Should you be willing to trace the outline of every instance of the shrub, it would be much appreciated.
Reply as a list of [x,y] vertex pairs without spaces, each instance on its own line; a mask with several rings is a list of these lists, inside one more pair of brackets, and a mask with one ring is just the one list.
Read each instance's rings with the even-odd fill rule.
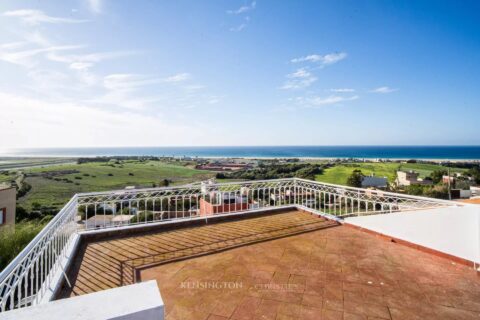
[[0,229],[0,270],[3,270],[14,257],[18,255],[23,248],[37,235],[44,226],[45,222],[43,220],[41,221],[21,222],[16,224],[15,226],[5,226]]
[[168,187],[170,185],[170,181],[167,179],[163,179],[163,180],[159,182],[159,186],[162,187]]
[[26,195],[31,189],[32,188],[31,185],[24,181],[23,181],[21,185],[21,187],[17,192],[17,199],[18,199]]
[[133,223],[153,221],[154,219],[154,214],[150,211],[145,212],[147,213],[143,212],[133,217],[130,221],[130,223]]
[[43,217],[41,213],[42,212],[36,211],[28,212],[26,209],[21,206],[17,205],[16,210],[15,219],[17,223],[21,222],[24,220],[35,220],[40,219]]

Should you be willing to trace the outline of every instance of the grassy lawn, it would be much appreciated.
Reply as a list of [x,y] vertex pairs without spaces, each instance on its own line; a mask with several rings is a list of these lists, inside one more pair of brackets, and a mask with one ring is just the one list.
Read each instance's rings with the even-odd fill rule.
[[389,178],[389,181],[393,181],[395,178],[395,173],[399,166],[399,164],[395,163],[352,163],[350,164],[343,164],[337,165],[331,168],[326,169],[322,175],[317,175],[315,180],[319,181],[329,183],[345,185],[349,176],[350,176],[353,171],[357,169],[361,170],[364,175],[369,175],[374,174],[381,177],[385,176]]
[[129,161],[121,161],[119,165],[112,162],[106,163],[93,163],[58,165],[41,168],[34,168],[23,170],[27,175],[25,181],[32,186],[32,190],[25,196],[19,199],[19,204],[27,209],[31,209],[33,202],[45,207],[54,207],[58,208],[64,205],[73,194],[80,192],[89,192],[122,189],[130,185],[142,187],[151,187],[164,179],[171,180],[174,185],[189,183],[209,178],[215,175],[210,172],[197,170],[182,163],[169,163],[158,161],[149,161],[143,162],[133,160]]
[[[334,166],[334,167],[326,169],[324,173],[316,176],[316,180],[318,181],[335,184],[345,185],[348,178],[355,169],[361,170],[364,175],[369,175],[373,174],[376,176],[387,177],[390,183],[395,180],[397,170],[413,170],[419,172],[421,177],[423,178],[429,175],[434,171],[443,169],[447,170],[447,167],[431,164],[410,163],[406,164],[398,163],[347,163]],[[450,168],[450,172],[460,172],[465,169]]]
[[0,184],[5,182],[9,182],[12,178],[12,176],[10,175],[6,175],[2,173],[1,175],[0,173]]
[[[417,172],[419,172],[421,178],[423,178],[430,175],[432,171],[439,170],[448,170],[448,167],[438,165],[426,164],[409,163],[407,164],[401,164],[401,169],[404,170],[413,170]],[[452,173],[457,172],[461,172],[466,171],[466,169],[458,168],[450,168],[450,172]]]

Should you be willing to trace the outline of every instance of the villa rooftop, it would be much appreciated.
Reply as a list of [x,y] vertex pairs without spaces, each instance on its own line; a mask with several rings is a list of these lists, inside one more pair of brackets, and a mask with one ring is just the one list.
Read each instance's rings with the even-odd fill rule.
[[63,287],[61,297],[85,294],[146,280],[156,280],[165,303],[166,319],[406,319],[478,319],[480,315],[480,278],[468,267],[437,256],[404,246],[315,215],[295,210],[246,217],[198,226],[186,226],[170,230],[159,229],[132,235],[114,236],[107,239],[95,238],[86,241],[80,248],[69,275],[73,288]]

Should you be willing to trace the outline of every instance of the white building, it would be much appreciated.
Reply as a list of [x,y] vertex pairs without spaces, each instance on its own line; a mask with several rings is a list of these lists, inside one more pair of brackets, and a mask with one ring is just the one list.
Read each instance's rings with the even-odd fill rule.
[[418,177],[419,173],[412,170],[408,171],[397,171],[397,175],[396,182],[399,186],[422,185],[431,185],[434,183],[430,180],[425,180]]
[[470,186],[470,190],[472,194],[472,197],[480,197],[480,186]]

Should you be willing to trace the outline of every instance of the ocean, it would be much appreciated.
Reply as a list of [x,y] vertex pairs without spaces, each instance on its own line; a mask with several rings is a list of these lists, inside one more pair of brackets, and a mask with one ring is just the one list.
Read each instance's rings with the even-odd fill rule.
[[112,147],[90,148],[46,148],[9,150],[0,154],[0,156],[33,157],[49,156],[54,157],[79,157],[102,156],[166,156],[213,157],[273,158],[339,158],[382,159],[430,159],[440,160],[444,159],[457,160],[467,159],[472,160],[480,160],[480,146],[223,146],[221,147]]

